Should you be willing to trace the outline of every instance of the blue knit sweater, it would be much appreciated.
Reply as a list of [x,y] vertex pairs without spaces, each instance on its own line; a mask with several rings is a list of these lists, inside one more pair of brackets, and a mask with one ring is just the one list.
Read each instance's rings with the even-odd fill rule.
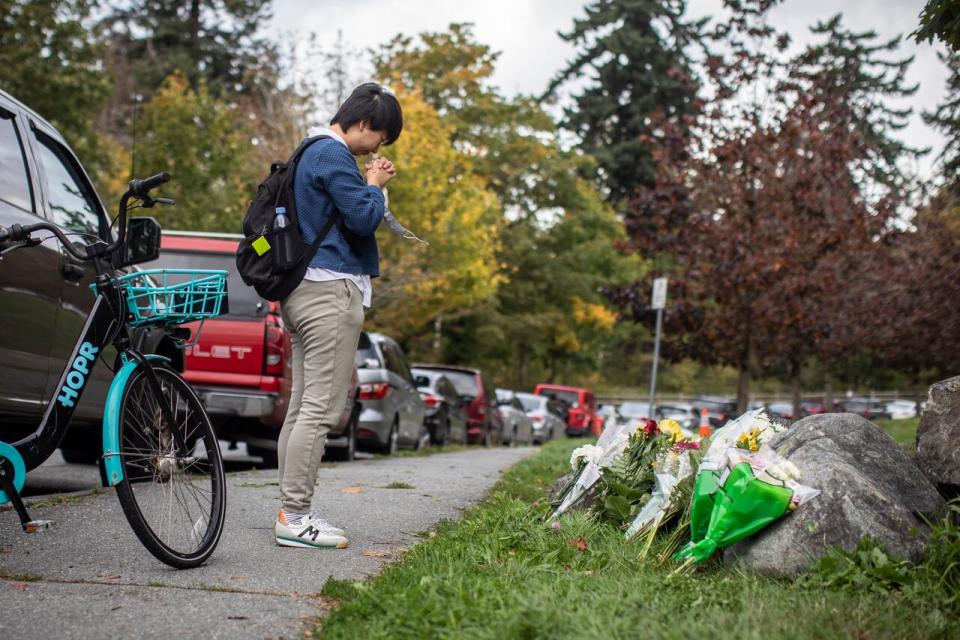
[[374,186],[367,185],[358,168],[354,157],[342,142],[332,139],[323,139],[313,143],[306,149],[298,163],[294,183],[294,189],[299,226],[305,242],[312,243],[330,215],[336,215],[340,218],[321,243],[309,266],[324,268],[344,273],[379,276],[379,254],[374,234],[385,213],[385,203],[382,191]]

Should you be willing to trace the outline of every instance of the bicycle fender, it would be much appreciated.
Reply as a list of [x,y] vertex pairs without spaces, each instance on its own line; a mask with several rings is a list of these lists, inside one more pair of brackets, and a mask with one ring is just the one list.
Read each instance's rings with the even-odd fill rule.
[[[103,430],[102,438],[103,442],[103,461],[105,486],[115,486],[123,480],[123,466],[120,457],[120,450],[119,429],[121,405],[124,390],[130,378],[140,364],[137,360],[128,360],[119,370],[115,376],[109,389],[104,407]],[[152,362],[170,362],[169,358],[153,354],[145,354],[145,358]]]

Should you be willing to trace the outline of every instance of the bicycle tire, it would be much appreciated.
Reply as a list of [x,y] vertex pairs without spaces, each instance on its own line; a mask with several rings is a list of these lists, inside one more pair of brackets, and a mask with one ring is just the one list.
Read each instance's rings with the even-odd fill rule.
[[[164,364],[152,364],[165,404],[169,406],[177,424],[184,426],[190,451],[187,456],[176,456],[173,439],[161,415],[157,400],[149,385],[146,371],[141,367],[134,372],[124,388],[120,410],[120,453],[124,466],[124,478],[117,486],[117,494],[125,516],[138,539],[157,559],[174,568],[185,569],[199,566],[209,558],[219,542],[225,521],[226,489],[224,470],[215,432],[196,394],[175,370]],[[193,453],[201,442],[206,453],[205,464]],[[205,502],[209,502],[209,511],[204,511]],[[192,511],[194,501],[198,510]]]

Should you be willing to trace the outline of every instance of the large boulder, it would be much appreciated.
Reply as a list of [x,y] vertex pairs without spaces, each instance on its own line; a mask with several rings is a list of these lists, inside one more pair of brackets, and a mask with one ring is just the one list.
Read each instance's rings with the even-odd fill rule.
[[960,375],[930,386],[928,398],[919,423],[917,435],[917,464],[930,481],[946,496],[950,498],[960,495]]
[[826,547],[833,546],[852,551],[864,536],[868,535],[882,542],[891,553],[917,561],[922,554],[928,529],[923,518],[933,521],[940,517],[945,507],[943,498],[910,459],[902,447],[874,424],[855,414],[822,414],[801,419],[769,441],[778,452],[797,466],[803,475],[801,482],[821,491],[820,495],[757,534],[725,550],[724,562],[740,562],[763,573],[776,576],[791,576],[803,572],[824,555]]

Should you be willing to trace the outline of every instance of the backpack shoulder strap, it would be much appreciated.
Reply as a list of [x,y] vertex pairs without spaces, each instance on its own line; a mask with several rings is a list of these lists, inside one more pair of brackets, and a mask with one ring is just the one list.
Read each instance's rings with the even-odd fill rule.
[[[306,138],[298,147],[291,156],[287,166],[291,166],[297,163],[302,155],[310,145],[319,140],[324,139],[331,139],[330,135],[320,135]],[[332,214],[319,231],[315,239],[310,246],[310,251],[308,255],[312,258],[323,240],[328,234],[335,222],[335,215]],[[294,172],[291,171],[287,177],[292,182]]]

